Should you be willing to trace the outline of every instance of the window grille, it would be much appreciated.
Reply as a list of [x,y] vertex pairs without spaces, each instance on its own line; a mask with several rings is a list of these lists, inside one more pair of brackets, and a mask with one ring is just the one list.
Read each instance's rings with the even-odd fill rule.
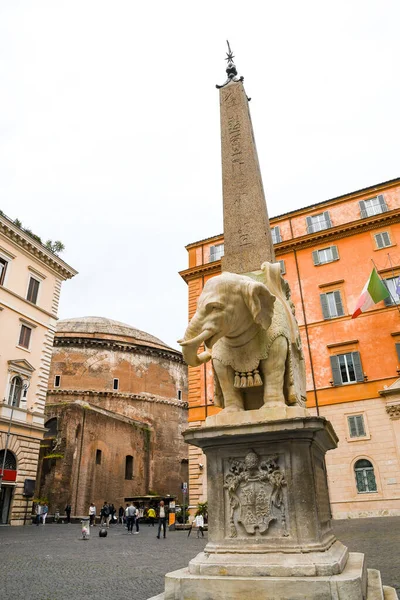
[[377,492],[377,488],[373,465],[371,462],[365,459],[359,459],[355,464],[354,470],[355,472],[356,484],[358,493]]

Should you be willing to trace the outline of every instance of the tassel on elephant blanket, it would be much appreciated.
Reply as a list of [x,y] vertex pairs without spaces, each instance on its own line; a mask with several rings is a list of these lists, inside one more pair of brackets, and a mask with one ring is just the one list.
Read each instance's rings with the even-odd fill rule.
[[254,369],[253,371],[243,372],[235,371],[234,383],[234,387],[238,388],[242,388],[262,386],[262,380],[258,369]]

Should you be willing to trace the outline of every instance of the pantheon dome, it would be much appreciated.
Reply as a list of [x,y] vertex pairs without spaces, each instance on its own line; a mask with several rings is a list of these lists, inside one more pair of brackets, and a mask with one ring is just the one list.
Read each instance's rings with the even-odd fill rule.
[[100,508],[104,500],[123,506],[127,498],[152,493],[180,497],[182,482],[187,480],[187,461],[188,451],[181,434],[187,425],[187,368],[179,351],[172,348],[156,337],[127,324],[103,317],[88,316],[61,320],[57,324],[52,357],[46,407],[46,425],[48,429],[41,452],[41,465],[39,473],[40,497],[48,498],[51,510],[72,504],[72,514],[85,515],[91,501]]

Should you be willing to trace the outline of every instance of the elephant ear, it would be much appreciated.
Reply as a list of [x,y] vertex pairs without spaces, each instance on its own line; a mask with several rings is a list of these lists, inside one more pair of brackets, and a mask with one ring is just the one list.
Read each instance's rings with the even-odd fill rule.
[[267,329],[270,327],[274,311],[274,305],[276,298],[268,289],[265,285],[259,282],[249,280],[251,281],[246,282],[243,293],[244,300],[255,322],[263,327],[263,329]]

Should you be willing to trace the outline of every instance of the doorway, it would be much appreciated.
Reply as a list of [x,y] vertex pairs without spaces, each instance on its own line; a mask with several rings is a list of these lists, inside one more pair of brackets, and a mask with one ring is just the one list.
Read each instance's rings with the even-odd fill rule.
[[0,524],[9,524],[9,516],[14,486],[6,485],[3,484],[1,488],[0,499]]

